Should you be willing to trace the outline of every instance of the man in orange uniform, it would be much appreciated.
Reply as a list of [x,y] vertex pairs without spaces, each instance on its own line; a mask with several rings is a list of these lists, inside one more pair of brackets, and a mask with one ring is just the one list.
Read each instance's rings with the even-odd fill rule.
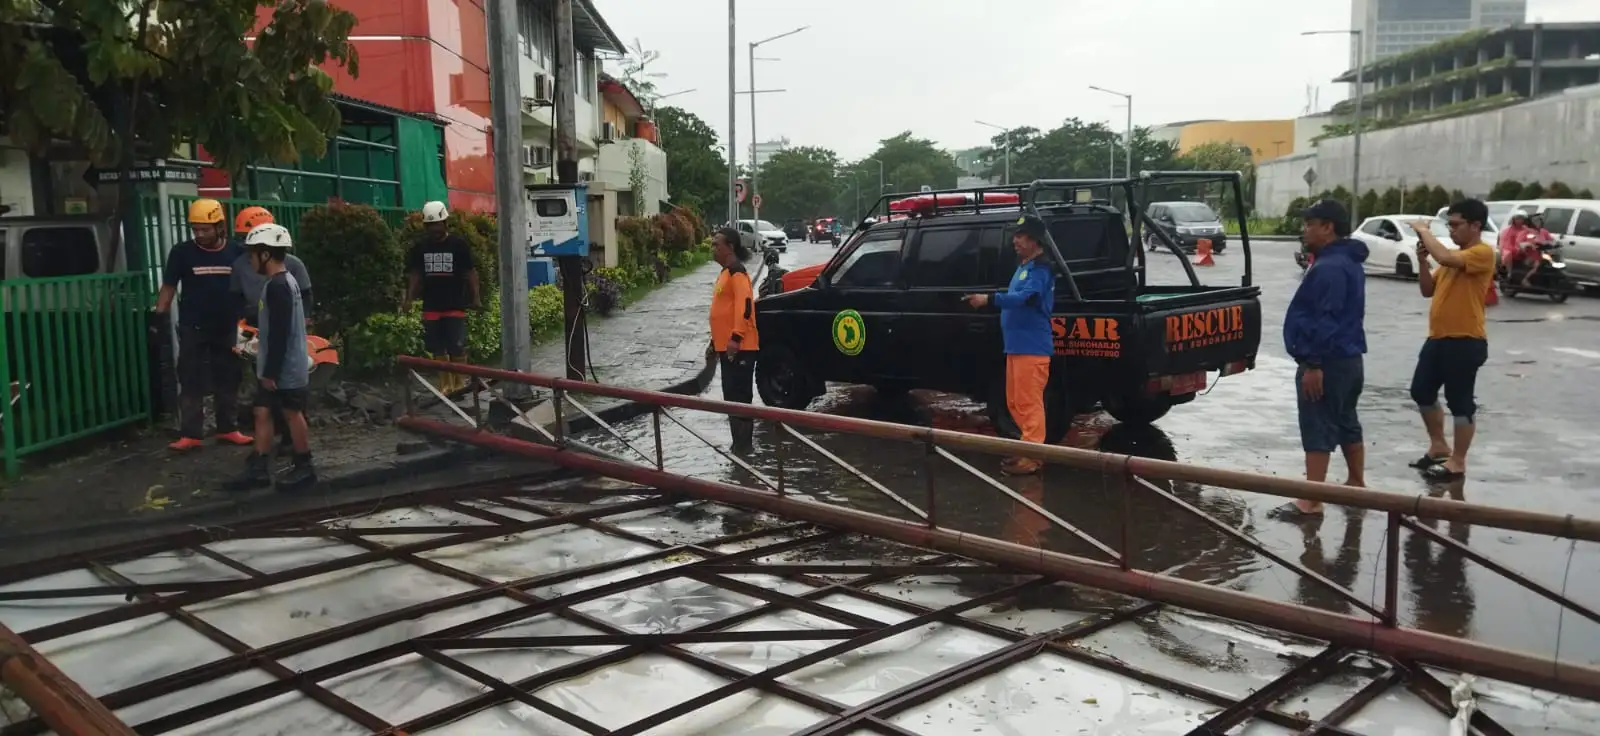
[[[754,369],[759,343],[754,310],[754,292],[750,278],[743,262],[750,257],[742,243],[738,232],[730,228],[722,228],[714,236],[714,258],[723,268],[716,281],[710,308],[710,325],[713,349],[718,355],[724,401],[749,404],[753,402]],[[729,417],[734,452],[747,453],[753,448],[753,419]]]
[[[964,297],[970,307],[979,308],[991,304],[999,306],[1006,361],[1006,383],[1007,407],[1025,442],[1044,443],[1046,435],[1046,417],[1044,398],[1054,346],[1050,317],[1054,302],[1054,274],[1051,264],[1044,257],[1041,242],[1046,233],[1045,223],[1035,215],[1020,217],[1012,242],[1019,264],[1006,291],[992,294],[972,294]],[[1027,458],[1008,458],[1001,469],[1008,474],[1025,475],[1038,472],[1042,466],[1039,461]]]

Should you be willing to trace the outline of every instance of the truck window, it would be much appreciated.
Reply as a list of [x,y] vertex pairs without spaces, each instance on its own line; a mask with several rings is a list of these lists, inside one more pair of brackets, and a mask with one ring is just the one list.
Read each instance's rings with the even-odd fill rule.
[[1006,267],[1002,265],[1001,227],[968,228],[922,230],[916,249],[915,261],[908,272],[908,285],[915,288],[958,288],[992,286],[1003,281]]
[[1600,213],[1589,209],[1578,210],[1575,227],[1572,232],[1573,235],[1584,237],[1600,237]]
[[94,273],[99,269],[99,253],[94,230],[89,227],[38,227],[25,229],[21,241],[21,264],[24,277],[39,278],[78,275]]
[[832,285],[841,287],[878,288],[894,286],[900,267],[902,240],[900,232],[885,233],[883,239],[875,238],[862,242],[846,259],[830,280]]

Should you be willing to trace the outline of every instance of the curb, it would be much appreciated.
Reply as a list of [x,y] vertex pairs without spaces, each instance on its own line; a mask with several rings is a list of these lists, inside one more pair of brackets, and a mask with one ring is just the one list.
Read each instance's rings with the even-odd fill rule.
[[[5,531],[0,550],[21,549],[42,538],[89,536],[119,531],[127,527],[145,527],[174,524],[205,525],[200,521],[209,517],[224,516],[252,505],[263,498],[263,493],[250,493],[180,508],[169,512],[103,520],[84,524],[18,532]],[[388,484],[408,478],[444,469],[453,465],[492,456],[493,451],[473,446],[451,445],[399,457],[394,460],[373,462],[357,466],[346,472],[320,480],[315,490],[328,495]]]

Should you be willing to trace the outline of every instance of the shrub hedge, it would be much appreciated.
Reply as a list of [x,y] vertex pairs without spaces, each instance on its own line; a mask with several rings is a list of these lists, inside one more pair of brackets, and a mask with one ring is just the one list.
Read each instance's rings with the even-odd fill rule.
[[[1419,214],[1430,215],[1466,197],[1460,190],[1446,191],[1442,186],[1418,185],[1405,191],[1393,186],[1381,193],[1370,189],[1360,197],[1361,217],[1403,214]],[[1489,201],[1552,198],[1594,199],[1593,193],[1587,188],[1575,192],[1569,185],[1555,181],[1546,186],[1538,182],[1525,183],[1512,180],[1497,182],[1485,198]],[[1302,226],[1299,214],[1310,202],[1331,198],[1349,204],[1350,198],[1348,190],[1340,187],[1331,191],[1325,191],[1312,198],[1297,198],[1291,202],[1277,229],[1279,235],[1298,235]]]

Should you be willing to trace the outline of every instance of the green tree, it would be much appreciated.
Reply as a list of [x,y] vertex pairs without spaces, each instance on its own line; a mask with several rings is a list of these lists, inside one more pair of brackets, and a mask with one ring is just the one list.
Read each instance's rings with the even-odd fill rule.
[[[1252,196],[1255,169],[1252,157],[1247,147],[1233,141],[1214,141],[1199,145],[1179,157],[1178,164],[1180,168],[1197,171],[1237,171],[1244,174],[1244,194],[1245,210],[1247,214]],[[1204,186],[1206,198],[1221,204],[1221,215],[1226,218],[1235,218],[1237,214],[1236,202],[1232,186],[1225,184],[1209,184]]]
[[1430,191],[1427,208],[1427,212],[1432,213],[1437,212],[1441,209],[1448,207],[1451,202],[1450,195],[1443,187],[1435,185]]
[[1569,199],[1574,198],[1574,193],[1570,186],[1560,181],[1557,181],[1550,184],[1545,193],[1548,198],[1559,199]]
[[1431,214],[1434,210],[1429,210],[1428,207],[1431,200],[1431,189],[1425,184],[1419,184],[1407,191],[1405,198],[1405,206],[1406,212],[1401,214]]
[[[952,189],[961,173],[952,156],[935,145],[931,140],[917,138],[909,131],[881,141],[874,155],[854,166],[863,173],[870,172],[875,181],[878,174],[878,162],[882,163],[886,190],[899,192],[918,191],[923,184],[936,189]],[[863,176],[864,191],[871,191],[867,184],[868,178]]]
[[721,222],[727,220],[727,165],[714,130],[697,116],[680,108],[667,106],[656,109],[655,118],[667,161],[668,189],[675,203],[697,210],[713,221]]
[[1523,183],[1513,180],[1505,180],[1495,184],[1492,188],[1488,196],[1488,200],[1504,200],[1519,199],[1523,190]]
[[821,216],[830,216],[837,203],[838,186],[835,180],[835,173],[839,167],[837,155],[829,149],[803,146],[779,151],[762,165],[758,182],[758,190],[763,200],[762,214],[764,219],[780,222],[786,219],[809,219]]
[[1585,188],[1576,193],[1576,198],[1581,199],[1594,199],[1595,197],[1591,190],[1587,188]]
[[1392,215],[1401,213],[1403,194],[1398,187],[1388,187],[1381,196],[1378,208],[1371,211],[1371,215]]
[[405,251],[397,236],[375,209],[367,206],[336,203],[310,210],[301,218],[299,236],[295,244],[297,255],[304,260],[308,270],[317,274],[317,300],[319,304],[319,326],[328,334],[341,332],[361,323],[375,314],[395,313],[402,306]]
[[1373,216],[1389,213],[1381,211],[1381,202],[1380,195],[1374,190],[1369,189],[1361,198],[1361,214],[1364,216]]
[[[202,145],[220,166],[236,171],[255,161],[292,162],[302,156],[321,157],[328,139],[341,125],[340,113],[328,97],[333,81],[318,65],[331,63],[357,75],[357,54],[347,39],[357,17],[323,0],[213,0],[191,3],[150,0],[50,0],[0,3],[0,116],[12,140],[39,151],[52,142],[67,142],[95,162],[130,161],[134,155],[165,156],[185,141]],[[257,30],[257,6],[273,7],[268,24]]]
[[1350,191],[1340,184],[1323,198],[1332,199],[1339,202],[1349,209],[1353,203],[1353,198]]
[[1539,199],[1545,197],[1545,192],[1544,187],[1537,181],[1529,183],[1522,188],[1517,197],[1517,198],[1526,200]]

